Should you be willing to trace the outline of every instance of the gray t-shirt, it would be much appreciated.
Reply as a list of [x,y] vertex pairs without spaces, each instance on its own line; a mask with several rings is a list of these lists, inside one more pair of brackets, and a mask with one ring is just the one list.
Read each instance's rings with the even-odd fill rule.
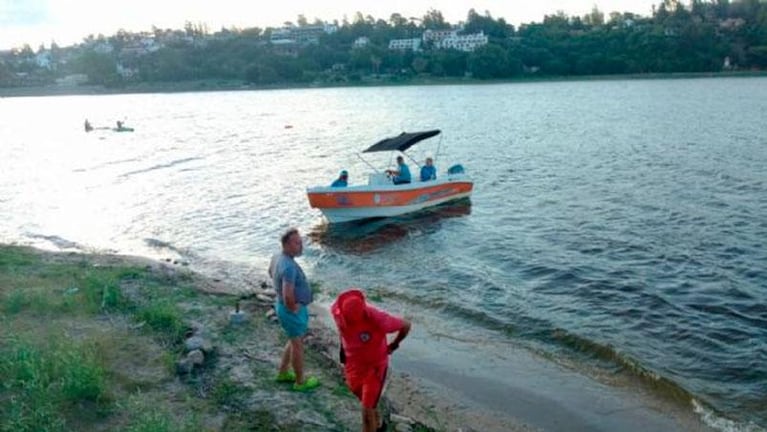
[[294,291],[296,302],[305,305],[310,304],[313,300],[312,293],[307,281],[304,273],[296,261],[288,255],[283,253],[278,256],[273,269],[273,286],[277,294],[277,298],[279,302],[283,302],[282,291],[282,286],[284,281],[292,282],[294,286]]

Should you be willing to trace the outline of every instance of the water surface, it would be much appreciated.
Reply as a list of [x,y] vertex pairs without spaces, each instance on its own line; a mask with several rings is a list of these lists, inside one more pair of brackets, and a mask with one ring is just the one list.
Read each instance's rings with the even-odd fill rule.
[[[732,430],[756,430],[767,423],[767,216],[767,78],[747,78],[292,90],[237,92],[18,98],[0,98],[0,242],[181,258],[201,270],[240,281],[249,269],[264,269],[281,230],[294,224],[307,234],[306,267],[329,295],[351,285],[363,287],[414,314],[431,313],[448,318],[441,330],[460,333],[465,328],[509,340],[591,374],[625,374],[652,383],[659,393],[697,401]],[[330,183],[342,167],[350,171],[352,183],[363,181],[369,169],[356,154],[384,136],[432,128],[442,129],[442,136],[414,149],[415,159],[434,153],[439,170],[460,161],[476,179],[472,200],[407,218],[340,227],[328,226],[306,201],[305,186]],[[136,133],[82,132],[84,118],[101,127],[122,119]],[[384,169],[391,161],[387,155],[373,155],[369,162]]]

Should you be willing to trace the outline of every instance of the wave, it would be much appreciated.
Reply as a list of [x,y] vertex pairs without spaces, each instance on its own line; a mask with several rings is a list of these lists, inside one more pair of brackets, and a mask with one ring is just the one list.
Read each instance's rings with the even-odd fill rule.
[[123,173],[120,177],[126,178],[135,175],[172,167],[181,164],[196,160],[203,159],[199,157],[190,157],[188,158],[178,159],[165,164],[159,164],[152,166],[148,168]]

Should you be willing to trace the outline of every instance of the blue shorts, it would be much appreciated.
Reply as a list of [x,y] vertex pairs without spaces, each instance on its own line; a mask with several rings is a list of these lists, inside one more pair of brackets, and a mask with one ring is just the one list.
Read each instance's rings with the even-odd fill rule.
[[308,323],[309,319],[308,308],[304,305],[299,305],[299,310],[295,313],[291,311],[281,302],[276,302],[275,309],[280,323],[290,339],[295,338],[305,335],[308,329]]

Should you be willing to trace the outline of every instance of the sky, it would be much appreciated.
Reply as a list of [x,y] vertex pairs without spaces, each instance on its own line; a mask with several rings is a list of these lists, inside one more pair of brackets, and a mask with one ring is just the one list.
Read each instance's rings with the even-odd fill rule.
[[133,32],[148,31],[153,27],[179,29],[187,22],[206,24],[212,33],[223,28],[278,27],[287,21],[295,22],[300,13],[311,22],[316,18],[325,21],[341,20],[346,16],[351,22],[357,12],[386,20],[395,12],[405,17],[423,17],[431,8],[440,11],[446,20],[454,24],[465,20],[471,8],[483,15],[487,10],[495,18],[502,18],[516,26],[522,23],[541,22],[544,16],[561,11],[570,16],[581,16],[590,12],[595,5],[606,15],[614,11],[635,13],[645,16],[651,15],[652,5],[662,0],[405,0],[337,0],[333,1],[303,0],[150,0],[0,0],[0,50],[20,47],[27,43],[34,49],[43,44],[48,48],[53,40],[60,46],[79,43],[89,34],[110,36],[121,29]]

